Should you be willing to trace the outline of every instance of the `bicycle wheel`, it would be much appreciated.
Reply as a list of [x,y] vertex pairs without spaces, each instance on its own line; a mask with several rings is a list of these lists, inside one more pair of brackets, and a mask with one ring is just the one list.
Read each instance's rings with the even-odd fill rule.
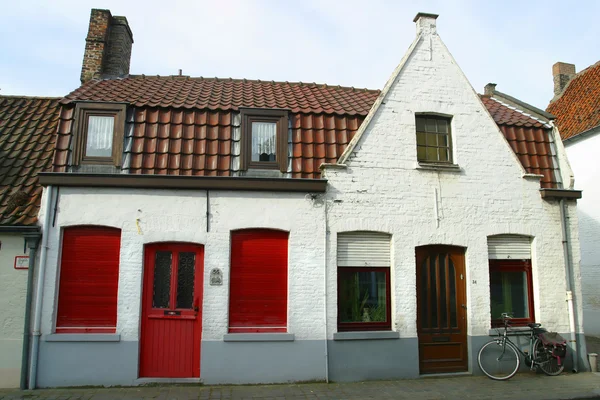
[[494,380],[506,380],[515,375],[519,368],[520,364],[520,358],[517,351],[511,343],[507,342],[503,345],[501,340],[492,340],[484,345],[480,350],[478,354],[478,363],[480,368],[485,375]]
[[555,376],[560,374],[564,369],[564,365],[563,361],[559,366],[558,360],[559,359],[552,354],[552,348],[544,346],[540,339],[536,339],[534,343],[534,359],[539,369],[547,375],[551,376]]

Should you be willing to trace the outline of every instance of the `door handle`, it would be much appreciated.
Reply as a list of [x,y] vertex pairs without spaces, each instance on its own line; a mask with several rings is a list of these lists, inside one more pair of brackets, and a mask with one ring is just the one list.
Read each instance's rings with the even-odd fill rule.
[[199,309],[199,299],[197,296],[195,299],[193,308],[195,315],[198,315]]
[[461,307],[466,310],[467,308],[465,304],[461,304]]

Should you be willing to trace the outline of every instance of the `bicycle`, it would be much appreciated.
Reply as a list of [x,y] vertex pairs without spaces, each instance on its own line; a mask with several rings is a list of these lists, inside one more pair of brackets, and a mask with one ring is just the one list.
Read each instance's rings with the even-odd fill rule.
[[504,332],[502,334],[498,328],[498,337],[483,345],[478,354],[478,364],[483,373],[493,380],[508,380],[517,373],[521,362],[519,354],[523,356],[526,364],[532,370],[536,367],[547,375],[554,376],[559,375],[564,369],[563,361],[566,355],[566,340],[556,333],[548,332],[538,323],[527,324],[530,329],[529,338],[529,352],[525,353],[514,343],[509,339],[508,330],[509,321],[512,317],[507,313],[503,313]]

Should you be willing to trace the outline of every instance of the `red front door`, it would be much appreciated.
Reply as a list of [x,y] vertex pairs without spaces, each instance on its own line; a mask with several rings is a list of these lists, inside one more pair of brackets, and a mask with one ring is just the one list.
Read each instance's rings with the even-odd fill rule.
[[202,293],[203,281],[203,247],[197,245],[160,243],[145,246],[145,253],[140,356],[140,377],[185,378],[200,376],[200,358]]

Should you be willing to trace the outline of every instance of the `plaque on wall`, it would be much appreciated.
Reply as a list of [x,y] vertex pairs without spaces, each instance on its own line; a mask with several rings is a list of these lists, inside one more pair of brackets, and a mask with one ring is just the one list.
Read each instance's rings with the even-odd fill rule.
[[213,268],[210,273],[210,285],[213,286],[218,286],[222,285],[222,280],[223,282],[222,276],[222,272],[221,270],[217,268]]

